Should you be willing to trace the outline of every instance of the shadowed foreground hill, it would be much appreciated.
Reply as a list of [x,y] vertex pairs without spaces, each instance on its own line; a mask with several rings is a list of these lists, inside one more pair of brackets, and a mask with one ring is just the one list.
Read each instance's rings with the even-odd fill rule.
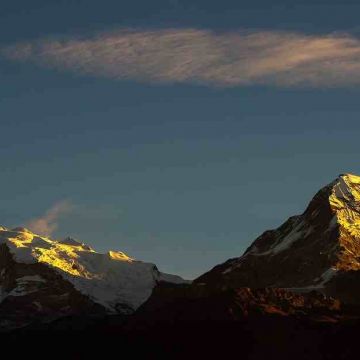
[[[127,356],[154,359],[164,358],[171,359],[228,358],[251,359],[351,359],[358,354],[357,338],[360,328],[357,309],[342,306],[340,302],[315,292],[305,295],[296,294],[280,289],[264,289],[252,290],[248,288],[214,290],[214,289],[196,285],[176,286],[163,284],[156,289],[150,298],[135,314],[128,316],[111,316],[100,318],[81,317],[60,319],[50,324],[15,331],[2,337],[2,349],[17,348],[17,353],[26,352],[41,339],[41,344],[52,352],[56,348],[56,356],[77,359],[85,359],[102,357]],[[48,351],[38,357],[47,357]],[[24,344],[20,349],[16,344]]]

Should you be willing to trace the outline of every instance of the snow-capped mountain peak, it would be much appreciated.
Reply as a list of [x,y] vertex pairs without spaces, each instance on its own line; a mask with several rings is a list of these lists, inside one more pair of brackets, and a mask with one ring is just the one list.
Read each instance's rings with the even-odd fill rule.
[[[9,230],[2,226],[0,230],[0,285],[1,291],[0,302],[15,296],[23,296],[36,292],[35,282],[41,285],[47,281],[50,289],[52,285],[45,277],[49,278],[48,272],[58,274],[66,282],[70,283],[73,288],[96,304],[103,307],[109,312],[132,312],[147,299],[158,282],[163,281],[180,283],[185,281],[180,277],[159,272],[154,264],[138,261],[119,251],[113,251],[103,254],[97,252],[89,246],[79,241],[69,237],[60,241],[37,235],[25,228],[20,227]],[[11,259],[6,255],[7,251],[11,255]]]
[[285,223],[275,230],[266,231],[254,241],[241,257],[231,259],[198,278],[195,282],[206,283],[225,283],[235,286],[300,288],[304,290],[316,289],[331,293],[340,289],[339,280],[360,270],[360,177],[352,174],[342,174],[318,192],[311,201],[303,214],[290,217]]
[[350,234],[355,237],[360,237],[360,177],[350,174],[346,174],[340,176],[333,184],[331,193],[329,197],[330,206],[336,215],[336,220],[340,227],[347,231]]

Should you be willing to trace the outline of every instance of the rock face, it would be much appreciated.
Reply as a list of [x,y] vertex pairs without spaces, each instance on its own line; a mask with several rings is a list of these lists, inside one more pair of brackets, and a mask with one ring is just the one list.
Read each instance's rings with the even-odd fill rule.
[[24,228],[16,228],[11,230],[1,227],[0,232],[0,330],[21,327],[35,321],[50,321],[59,317],[86,314],[88,316],[109,313],[129,314],[135,310],[150,296],[153,289],[158,283],[165,282],[181,283],[185,281],[179,277],[159,272],[154,264],[137,261],[120,252],[111,251],[106,254],[99,254],[87,245],[70,238],[58,241],[36,235]]
[[283,289],[273,288],[252,289],[248,288],[216,288],[194,284],[182,286],[166,285],[155,288],[152,295],[139,309],[135,314],[132,326],[137,323],[143,325],[163,323],[206,322],[226,321],[231,322],[253,317],[274,316],[312,317],[318,319],[329,316],[335,319],[337,314],[341,314],[342,308],[340,301],[314,291],[304,294],[297,294]]
[[316,194],[303,214],[289,218],[286,222],[277,229],[264,232],[261,236],[257,238],[241,257],[228,260],[196,279],[195,283],[202,283],[214,286],[223,286],[260,288],[264,287],[287,288],[297,291],[310,291],[315,289],[339,298],[347,302],[360,303],[360,177],[349,174],[343,174]]
[[104,307],[91,301],[89,297],[77,291],[71,283],[67,281],[58,273],[42,263],[27,264],[15,262],[13,257],[6,245],[2,244],[0,247],[0,282],[1,286],[0,301],[0,330],[8,330],[43,320],[50,321],[65,316],[87,314],[90,316],[95,315],[105,314],[106,310]]

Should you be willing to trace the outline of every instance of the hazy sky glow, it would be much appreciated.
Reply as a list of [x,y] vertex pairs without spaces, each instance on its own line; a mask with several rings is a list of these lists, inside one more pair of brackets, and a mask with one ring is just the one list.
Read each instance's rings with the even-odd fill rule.
[[360,39],[358,25],[360,6],[354,1],[304,1],[295,5],[278,1],[133,1],[75,1],[59,0],[3,1],[0,11],[0,118],[1,132],[0,223],[6,226],[28,225],[42,233],[53,233],[55,237],[75,236],[102,252],[111,249],[124,251],[133,257],[156,263],[160,269],[192,278],[227,258],[239,256],[255,237],[265,230],[277,226],[288,217],[302,211],[314,192],[342,172],[360,173],[359,159],[360,111]]

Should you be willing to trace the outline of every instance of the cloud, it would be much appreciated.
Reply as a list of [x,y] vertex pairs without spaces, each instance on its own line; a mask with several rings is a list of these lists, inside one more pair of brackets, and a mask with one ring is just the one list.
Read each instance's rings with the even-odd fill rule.
[[41,39],[33,42],[17,43],[0,49],[2,56],[15,61],[29,61],[47,67],[117,80],[131,79],[142,82],[159,83],[190,83],[224,87],[242,86],[258,84],[265,84],[281,86],[304,86],[319,87],[344,86],[360,84],[360,39],[347,34],[309,35],[300,33],[268,31],[250,31],[216,32],[189,28],[185,29],[138,30],[127,29],[99,34],[85,38]]
[[45,236],[51,236],[57,229],[59,220],[62,216],[71,211],[73,207],[72,203],[68,200],[63,200],[53,205],[50,209],[46,211],[44,215],[38,218],[33,219],[28,222],[26,226],[35,233]]

